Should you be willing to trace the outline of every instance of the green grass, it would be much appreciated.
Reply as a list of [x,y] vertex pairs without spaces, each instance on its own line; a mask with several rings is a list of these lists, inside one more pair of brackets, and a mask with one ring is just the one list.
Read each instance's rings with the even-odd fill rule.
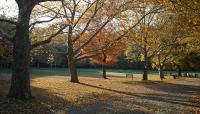
[[[54,68],[50,69],[52,68],[42,68],[38,69],[32,68],[31,71],[31,76],[35,77],[48,76],[65,76],[69,75],[68,70],[67,68],[56,68],[56,69]],[[143,71],[141,70],[130,70],[114,69],[108,69],[107,72],[108,75],[117,76],[125,76],[126,73],[133,73],[133,74],[138,76],[142,76]],[[88,69],[84,68],[80,69],[79,67],[78,71],[78,75],[81,76],[89,76],[93,77],[97,76],[101,76],[102,72],[101,69]],[[11,69],[0,69],[0,76],[3,75],[10,75],[11,73]],[[149,71],[149,74],[152,75],[158,75],[158,72],[156,71]]]
[[[46,68],[42,68],[38,69],[32,68],[31,71],[31,76],[56,76],[54,75],[59,76],[65,76],[69,74],[67,68],[55,68],[57,69],[53,68],[54,69]],[[140,70],[122,70],[112,69],[108,69],[107,72],[108,75],[117,76],[125,76],[126,73],[143,74],[141,73],[144,71]],[[102,72],[101,69],[93,69],[79,68],[78,70],[78,74],[81,76],[101,76]],[[10,75],[11,73],[11,69],[0,69],[0,74]],[[150,71],[150,74],[155,74],[158,72],[154,71]]]

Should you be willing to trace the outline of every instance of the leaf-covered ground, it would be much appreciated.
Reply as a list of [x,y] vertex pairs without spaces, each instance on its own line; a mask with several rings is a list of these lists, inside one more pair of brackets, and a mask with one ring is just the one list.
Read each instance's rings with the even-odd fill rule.
[[35,97],[35,99],[28,101],[22,101],[11,99],[4,98],[8,92],[10,80],[7,78],[0,77],[0,113],[21,114],[144,114],[142,113],[149,114],[200,114],[200,79],[188,78],[182,78],[174,80],[169,79],[165,81],[139,81],[139,78],[134,78],[134,80],[122,78],[111,77],[110,79],[106,80],[100,78],[84,77],[80,78],[81,83],[79,84],[70,83],[68,77],[58,76],[53,76],[49,77],[41,77],[33,78],[31,82],[32,88],[32,93]]

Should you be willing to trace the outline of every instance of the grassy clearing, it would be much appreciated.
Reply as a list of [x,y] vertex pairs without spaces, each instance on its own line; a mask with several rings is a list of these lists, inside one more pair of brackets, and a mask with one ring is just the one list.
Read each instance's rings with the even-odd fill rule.
[[[68,74],[68,69],[66,68],[55,68],[57,69],[53,68],[54,69],[46,68],[39,68],[41,69],[32,68],[31,71],[31,76],[35,77],[52,76],[68,76],[69,72]],[[143,71],[141,70],[131,70],[115,69],[108,69],[107,71],[107,75],[112,76],[125,76],[126,73],[133,73],[135,77],[136,76],[140,76],[141,78]],[[89,77],[87,76],[94,77],[100,77],[102,73],[101,69],[93,69],[79,68],[78,71],[79,76],[84,77]],[[10,75],[11,73],[11,69],[0,69],[0,76],[3,75]],[[158,74],[158,72],[156,71],[149,71],[150,78],[152,76],[157,76]],[[198,73],[200,76],[200,73],[199,72],[191,71],[187,73]],[[186,72],[187,71],[183,72],[186,73]],[[169,70],[168,72],[170,72]]]
[[[40,76],[67,76],[68,74],[68,69],[66,68],[59,68],[55,69],[45,68],[38,69],[32,68],[31,71],[31,75],[33,76],[37,76],[35,77]],[[115,76],[125,76],[126,73],[132,73],[136,75],[142,75],[143,70],[126,70],[118,69],[120,70],[116,69],[108,69],[107,72],[108,75]],[[79,76],[101,76],[102,72],[101,69],[78,69],[78,72]],[[9,75],[11,74],[11,70],[9,69],[0,69],[0,74],[4,74]],[[158,74],[157,73],[157,71],[150,71],[149,74],[154,75]]]

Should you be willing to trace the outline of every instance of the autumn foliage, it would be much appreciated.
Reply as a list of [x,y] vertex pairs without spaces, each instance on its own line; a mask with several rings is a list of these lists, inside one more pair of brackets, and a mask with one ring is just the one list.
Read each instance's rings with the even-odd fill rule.
[[119,42],[115,44],[110,46],[109,44],[111,44],[114,40],[115,42],[116,37],[116,33],[112,32],[112,29],[106,28],[102,30],[91,43],[88,44],[82,51],[82,52],[87,53],[92,56],[91,58],[92,62],[99,64],[108,65],[110,65],[118,61],[118,55],[124,50],[124,46],[123,42]]

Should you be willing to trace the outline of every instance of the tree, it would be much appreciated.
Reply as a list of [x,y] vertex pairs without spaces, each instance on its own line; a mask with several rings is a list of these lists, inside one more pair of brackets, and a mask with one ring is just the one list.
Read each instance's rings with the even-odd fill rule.
[[[95,39],[97,35],[103,28],[107,26],[107,24],[113,21],[128,10],[128,8],[132,7],[132,12],[134,12],[134,10],[138,10],[139,4],[141,2],[132,2],[132,0],[116,0],[112,1],[102,0],[96,0],[88,2],[89,1],[79,1],[73,0],[71,1],[62,1],[63,13],[59,14],[62,15],[66,21],[68,25],[67,34],[66,33],[67,38],[68,54],[68,62],[69,70],[71,78],[71,82],[79,83],[77,82],[79,82],[77,73],[76,64],[79,60],[87,58],[89,58],[88,54],[81,51],[84,47],[88,45],[91,41]],[[138,24],[139,24],[142,19],[143,18],[147,15],[159,9],[157,7],[145,13],[140,19],[135,22],[133,22],[130,26],[125,29],[123,33],[117,38],[116,37],[116,41],[121,39],[132,29]],[[84,40],[80,40],[83,36],[87,36]],[[112,45],[116,42],[115,41],[111,43],[106,46]],[[109,10],[109,9],[113,9],[114,10]],[[67,5],[70,4],[72,5]]]
[[[155,55],[157,51],[156,44],[157,38],[156,34],[154,34],[155,29],[154,28],[155,18],[156,14],[154,13],[152,13],[144,18],[142,22],[137,29],[131,31],[129,35],[130,39],[128,42],[129,42],[129,46],[128,44],[127,47],[126,55],[133,59],[138,59],[142,61],[143,61],[143,80],[148,80],[148,70],[151,62],[151,58]],[[134,54],[129,54],[132,53]]]
[[[16,26],[16,31],[14,36],[11,35],[5,32],[4,30],[0,29],[0,36],[1,36],[9,41],[13,43],[13,61],[12,74],[12,78],[10,90],[8,96],[13,98],[22,99],[31,99],[32,97],[30,87],[29,67],[30,61],[30,54],[31,48],[34,48],[40,45],[50,42],[52,38],[58,34],[58,33],[64,29],[64,28],[44,41],[38,42],[34,44],[31,45],[29,37],[29,29],[32,24],[29,25],[31,13],[34,7],[38,4],[42,2],[51,1],[62,1],[60,0],[15,0],[18,6],[18,10],[19,10],[17,21],[13,21],[1,18],[0,21],[9,23],[15,26]],[[40,22],[35,22],[35,24],[39,23]]]
[[[1,54],[0,52],[0,58],[7,61],[11,61],[12,59],[12,43],[8,41],[5,39],[3,39],[0,35],[0,50]],[[12,28],[16,27],[11,24],[4,22],[0,22],[0,28],[3,28],[5,32],[6,31],[10,31],[9,35],[10,34],[14,34],[15,30]],[[3,16],[1,16],[1,18],[6,18]],[[13,20],[11,17],[10,20]]]
[[113,26],[109,26],[109,27],[104,28],[96,37],[93,41],[90,42],[87,46],[83,48],[82,53],[87,53],[88,56],[92,55],[91,56],[91,58],[92,62],[103,65],[102,66],[102,77],[105,79],[107,79],[106,72],[106,66],[110,65],[118,61],[118,57],[121,52],[122,52],[124,48],[124,44],[121,42],[123,41],[117,42],[113,45],[107,48],[105,48],[109,43],[115,41],[117,37],[116,38],[116,34],[113,30]]

